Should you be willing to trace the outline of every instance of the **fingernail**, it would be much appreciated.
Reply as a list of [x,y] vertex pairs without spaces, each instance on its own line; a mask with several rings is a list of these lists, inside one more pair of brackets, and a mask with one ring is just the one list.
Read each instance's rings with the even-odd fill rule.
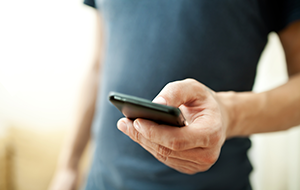
[[162,97],[160,96],[156,98],[152,101],[155,103],[166,105],[167,105],[167,103],[165,99]]
[[118,125],[118,129],[125,133],[127,131],[127,127],[126,123],[122,121],[122,123],[121,121]]
[[139,131],[140,131],[140,125],[136,120],[133,124],[136,130]]

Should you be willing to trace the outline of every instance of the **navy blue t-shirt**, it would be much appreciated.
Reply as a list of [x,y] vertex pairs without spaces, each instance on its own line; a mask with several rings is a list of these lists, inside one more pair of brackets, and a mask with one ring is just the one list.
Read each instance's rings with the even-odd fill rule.
[[85,3],[98,8],[103,16],[104,22],[106,48],[96,112],[93,124],[93,134],[95,145],[93,160],[87,182],[86,189],[91,190],[119,190],[123,189],[134,190],[171,190],[230,189],[252,189],[248,179],[252,168],[247,156],[247,152],[251,145],[249,138],[234,138],[225,142],[218,160],[210,170],[192,175],[183,174],[161,163],[139,145],[121,132],[116,127],[116,121],[123,116],[116,108],[109,103],[107,96],[110,91],[116,91],[149,99],[153,99],[160,90],[169,82],[192,77],[216,91],[250,91],[253,85],[256,72],[257,63],[266,43],[269,32],[282,30],[290,23],[300,18],[300,11],[299,1],[293,0],[284,1],[258,0],[114,0],[100,0],[92,1],[86,0]]

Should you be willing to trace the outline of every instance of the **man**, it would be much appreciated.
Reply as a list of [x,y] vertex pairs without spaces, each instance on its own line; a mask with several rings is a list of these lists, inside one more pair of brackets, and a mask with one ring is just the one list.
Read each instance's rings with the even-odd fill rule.
[[[162,1],[158,0],[99,0],[95,2],[86,0],[86,4],[97,7],[104,22],[104,33],[106,45],[101,76],[101,90],[98,96],[93,128],[95,149],[86,189],[154,189],[158,190],[175,189],[252,189],[248,178],[252,168],[247,156],[247,152],[251,145],[248,135],[259,133],[284,130],[300,124],[300,20],[300,2],[295,0],[282,1],[252,0],[254,1],[228,0],[219,1],[191,0]],[[108,102],[107,96],[110,91],[115,91],[154,100],[158,103],[177,107],[181,109],[188,122],[187,126],[180,128],[157,124],[148,120],[138,119],[134,121],[123,118],[120,112]],[[254,80],[258,60],[266,44],[268,34],[272,31],[277,32],[285,51],[290,79],[286,84],[272,90],[258,94],[251,92]],[[65,157],[59,174],[69,179],[69,187],[73,187],[78,161],[83,148],[87,141],[88,127],[93,110],[92,101],[86,103],[86,115],[69,145],[69,150]],[[64,178],[58,176],[56,181]],[[118,131],[115,126],[118,120]]]

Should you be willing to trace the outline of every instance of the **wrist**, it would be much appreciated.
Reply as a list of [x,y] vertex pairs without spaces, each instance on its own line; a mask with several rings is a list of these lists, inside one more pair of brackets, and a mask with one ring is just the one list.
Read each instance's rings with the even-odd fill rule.
[[260,132],[258,128],[262,122],[261,118],[264,114],[264,110],[266,103],[266,98],[265,94],[260,93],[248,92],[219,92],[218,96],[223,106],[226,113],[228,122],[227,121],[226,136],[227,138],[238,137],[245,137],[250,135],[254,133]]
[[222,109],[223,118],[226,131],[226,137],[227,139],[236,136],[237,114],[237,108],[235,104],[237,93],[232,91],[227,91],[229,92],[218,92],[216,93],[217,97]]

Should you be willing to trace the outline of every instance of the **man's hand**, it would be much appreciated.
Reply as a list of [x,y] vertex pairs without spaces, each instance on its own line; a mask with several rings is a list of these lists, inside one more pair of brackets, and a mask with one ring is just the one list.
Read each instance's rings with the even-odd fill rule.
[[187,121],[188,125],[180,128],[166,125],[161,125],[149,120],[141,119],[136,119],[134,122],[125,118],[118,120],[118,128],[133,140],[138,143],[160,161],[172,168],[182,173],[191,174],[208,170],[217,160],[219,156],[221,148],[226,138],[227,128],[229,119],[228,114],[225,108],[219,100],[215,93],[202,84],[192,79],[186,79],[186,80],[170,83],[164,88],[154,100],[154,102],[170,106],[179,107]]

